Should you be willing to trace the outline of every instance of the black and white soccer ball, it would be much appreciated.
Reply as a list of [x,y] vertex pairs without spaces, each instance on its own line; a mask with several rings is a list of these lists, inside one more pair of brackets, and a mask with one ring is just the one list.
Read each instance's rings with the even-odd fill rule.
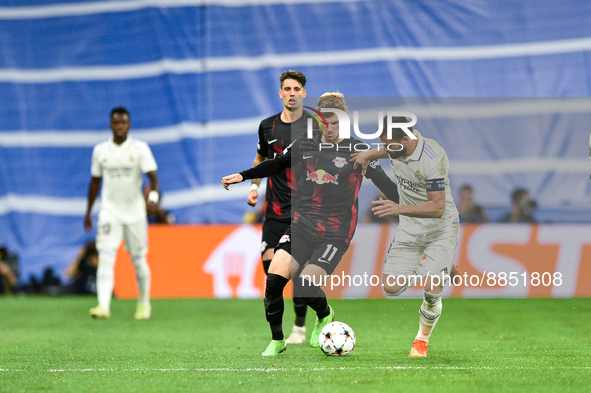
[[355,346],[356,339],[355,334],[351,328],[346,324],[342,322],[332,322],[325,326],[322,330],[319,337],[319,345],[322,352],[328,356],[345,356],[351,353]]

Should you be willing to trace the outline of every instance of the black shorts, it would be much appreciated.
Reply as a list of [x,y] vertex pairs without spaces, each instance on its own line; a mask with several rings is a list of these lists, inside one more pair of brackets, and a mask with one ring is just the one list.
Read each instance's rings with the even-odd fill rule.
[[307,262],[310,264],[316,265],[324,269],[327,274],[331,274],[335,270],[349,246],[343,239],[335,238],[319,238],[313,235],[313,231],[297,223],[295,223],[287,229],[277,245],[276,250],[282,249],[289,253],[298,264],[301,269]]
[[269,248],[275,248],[288,227],[290,226],[291,222],[287,221],[279,221],[272,219],[268,219],[263,223],[262,232],[261,255],[265,253]]

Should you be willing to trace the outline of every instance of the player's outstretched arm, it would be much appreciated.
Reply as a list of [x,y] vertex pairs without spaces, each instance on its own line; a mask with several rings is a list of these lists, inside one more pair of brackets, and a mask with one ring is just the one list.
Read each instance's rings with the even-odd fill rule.
[[291,163],[291,155],[290,146],[284,152],[278,155],[273,159],[269,159],[262,162],[256,166],[243,171],[237,174],[230,175],[223,178],[222,181],[223,186],[227,189],[230,184],[240,183],[245,180],[268,177],[278,173],[290,167]]
[[388,158],[388,154],[384,147],[380,146],[379,148],[371,150],[366,151],[362,151],[356,152],[351,154],[351,161],[354,165],[354,169],[356,169],[358,165],[362,165],[362,175],[365,175],[370,161],[377,159],[384,158]]
[[381,166],[378,160],[373,160],[368,167],[367,176],[384,194],[389,200],[399,203],[399,195],[396,183],[393,182],[384,171]]
[[[247,203],[251,206],[256,206],[258,199],[258,188],[260,184],[262,179],[258,178],[259,179],[252,179],[252,183],[251,188],[249,194],[247,198]],[[253,167],[255,167],[263,161],[267,159],[257,152],[257,153],[253,162]]]
[[222,183],[223,187],[227,190],[229,190],[229,186],[232,184],[236,184],[240,183],[244,180],[242,175],[240,173],[236,173],[236,174],[229,175],[222,178]]

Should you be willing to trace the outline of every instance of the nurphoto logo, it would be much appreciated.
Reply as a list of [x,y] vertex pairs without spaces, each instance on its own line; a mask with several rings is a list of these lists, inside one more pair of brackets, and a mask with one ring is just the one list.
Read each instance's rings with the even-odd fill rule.
[[[388,140],[392,140],[392,130],[399,127],[406,135],[412,139],[418,139],[409,128],[415,125],[417,121],[417,116],[411,112],[395,111],[387,111],[386,131]],[[309,107],[305,107],[310,114],[317,122],[322,127],[328,128],[328,124],[322,113],[329,113],[334,114],[338,117],[339,133],[339,139],[347,139],[351,137],[351,122],[348,113],[336,108],[321,108],[320,111]],[[366,134],[360,131],[359,126],[359,111],[353,111],[353,130],[356,137],[360,139],[374,139],[379,138],[383,131],[384,124],[382,120],[384,117],[384,111],[378,111],[378,128],[374,133]],[[358,143],[353,146],[356,151],[370,150],[372,147],[367,143]],[[313,119],[309,118],[307,124],[307,138],[311,139],[313,136]],[[402,146],[397,142],[386,145],[387,150],[392,151],[398,151],[402,150]],[[393,117],[404,117],[411,120],[407,122],[392,122]],[[320,143],[320,149],[333,148],[335,144],[329,143]],[[383,146],[383,143],[372,143],[372,145]]]

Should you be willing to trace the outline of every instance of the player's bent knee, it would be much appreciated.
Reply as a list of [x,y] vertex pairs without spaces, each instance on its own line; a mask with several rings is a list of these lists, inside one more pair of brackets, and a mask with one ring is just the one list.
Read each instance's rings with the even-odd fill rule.
[[138,261],[146,258],[146,253],[138,253],[136,254],[132,254],[131,257],[132,261]]
[[396,297],[403,293],[409,287],[407,286],[403,287],[387,287],[389,288],[384,287],[384,291],[387,297]]
[[300,274],[301,278],[308,281],[312,283],[316,286],[324,286],[328,275],[326,271],[322,268],[320,266],[308,264],[302,271]]
[[407,289],[409,285],[404,285],[405,283],[400,284],[395,276],[383,274],[383,288],[386,296],[391,297],[395,297],[403,293]]
[[437,276],[428,276],[424,287],[424,292],[439,296],[443,291],[444,282]]
[[277,274],[287,278],[291,278],[292,264],[292,259],[290,254],[284,250],[278,249],[273,258],[269,267],[269,273]]

